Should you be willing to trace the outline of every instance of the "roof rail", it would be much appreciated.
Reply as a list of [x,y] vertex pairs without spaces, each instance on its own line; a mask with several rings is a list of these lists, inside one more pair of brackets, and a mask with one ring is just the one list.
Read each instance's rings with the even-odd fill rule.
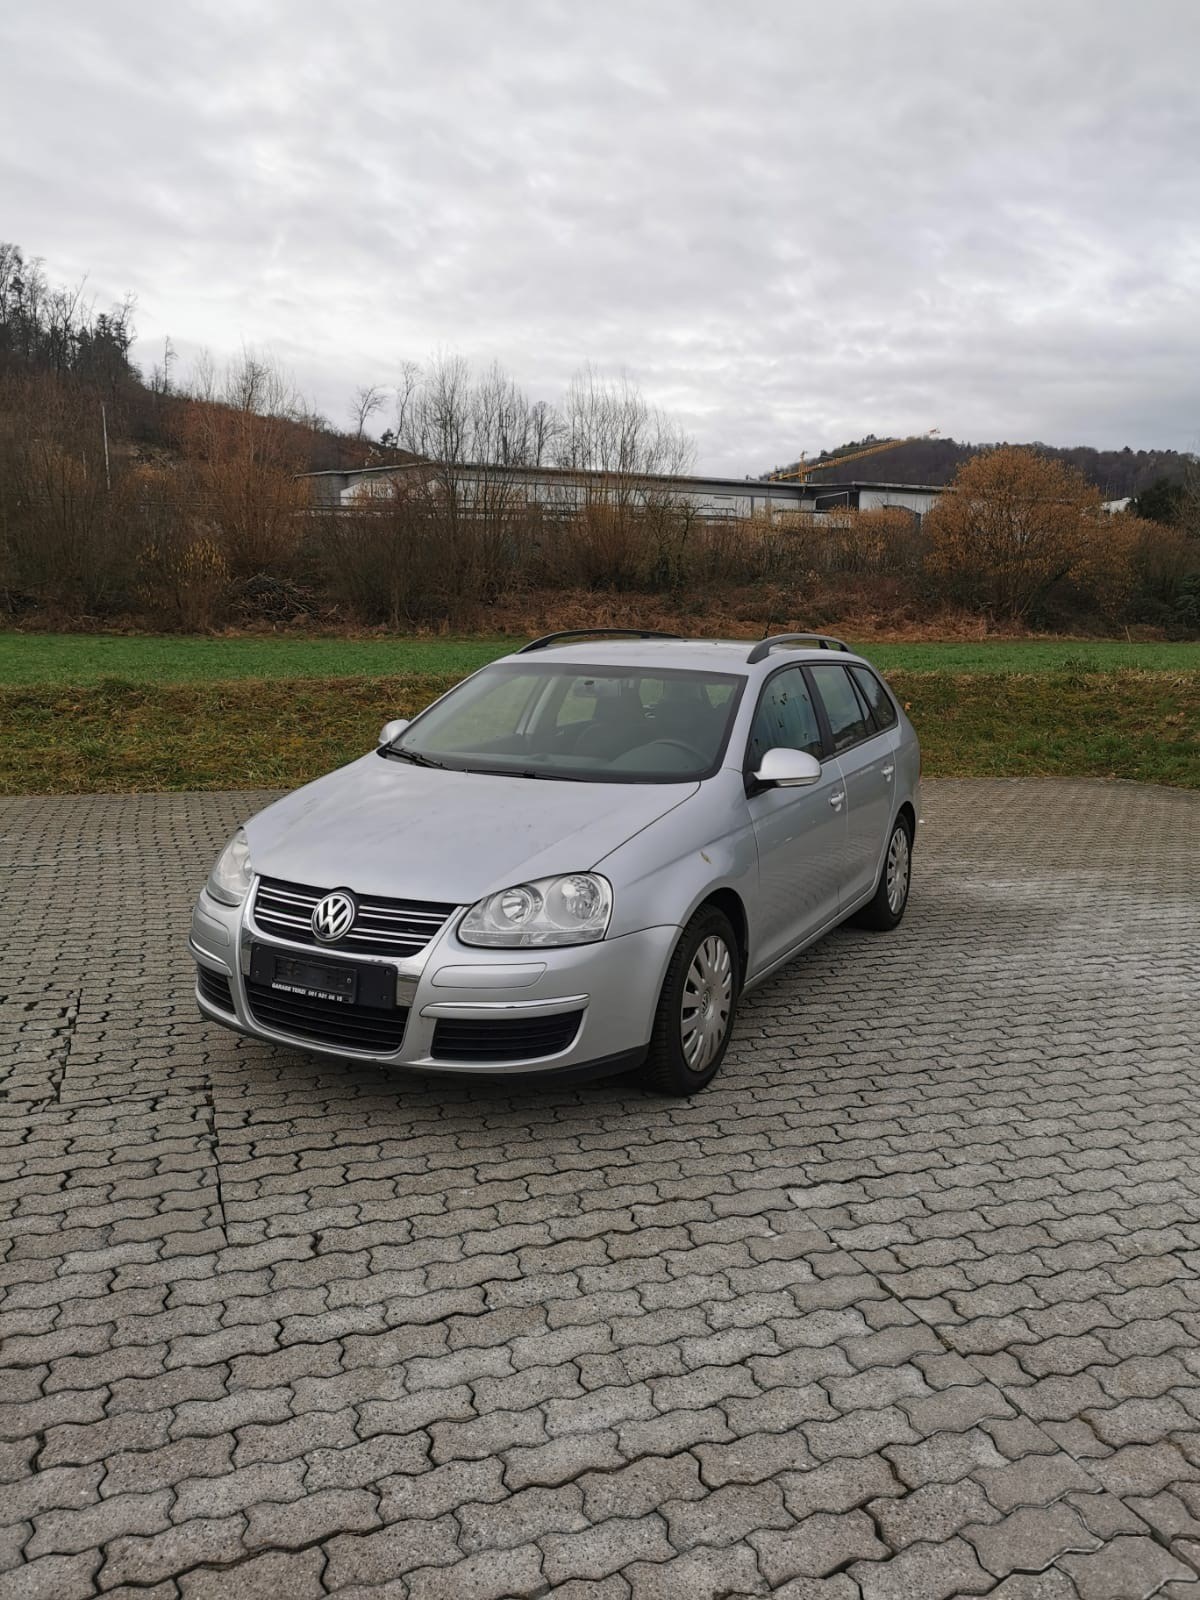
[[622,628],[594,628],[588,629],[566,630],[549,634],[535,639],[522,647],[516,653],[527,653],[538,650],[568,639],[595,637],[612,637],[682,639],[682,635],[654,630]]
[[747,664],[753,664],[764,660],[775,647],[806,644],[813,645],[821,649],[834,649],[848,653],[852,653],[849,646],[842,640],[831,636],[815,633],[785,633],[764,638],[752,648],[747,657]]

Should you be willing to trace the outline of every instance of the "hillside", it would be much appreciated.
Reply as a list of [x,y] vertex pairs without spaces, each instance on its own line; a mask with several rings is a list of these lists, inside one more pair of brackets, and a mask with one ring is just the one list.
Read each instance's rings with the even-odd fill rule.
[[[832,461],[814,475],[813,482],[834,482],[847,477],[853,480],[940,485],[951,481],[960,466],[988,445],[939,438],[912,440],[839,470],[837,457],[877,442],[873,434],[861,440],[849,442],[828,453]],[[1191,457],[1173,450],[1100,450],[1086,446],[1053,446],[1037,441],[1027,446],[1077,469],[1109,499],[1136,495],[1162,478],[1174,483],[1183,482]],[[792,470],[793,466],[776,470]]]

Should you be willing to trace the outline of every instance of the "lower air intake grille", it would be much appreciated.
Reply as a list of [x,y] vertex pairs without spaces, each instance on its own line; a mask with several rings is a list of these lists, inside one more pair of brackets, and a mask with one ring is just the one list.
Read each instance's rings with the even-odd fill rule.
[[575,1040],[583,1014],[582,1009],[564,1014],[482,1020],[438,1020],[435,1027],[431,1054],[435,1059],[467,1062],[496,1063],[532,1059],[554,1055],[566,1049]]
[[197,987],[200,994],[208,1003],[232,1014],[234,1007],[228,978],[224,975],[198,965],[197,970]]
[[408,1015],[407,1008],[376,1008],[359,1005],[342,1005],[334,1001],[279,992],[266,985],[247,980],[246,986],[247,1002],[254,1019],[271,1030],[302,1039],[309,1039],[338,1048],[383,1054],[393,1054],[402,1044]]

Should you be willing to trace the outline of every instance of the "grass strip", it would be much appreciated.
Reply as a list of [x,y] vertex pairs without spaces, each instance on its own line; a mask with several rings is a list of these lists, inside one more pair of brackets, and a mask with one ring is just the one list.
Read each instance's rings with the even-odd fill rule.
[[[356,639],[284,636],[215,637],[0,633],[0,685],[59,684],[69,686],[97,684],[109,678],[151,684],[217,682],[248,678],[275,679],[374,677],[419,674],[462,676],[518,646],[518,639],[409,637]],[[1200,670],[1200,643],[1085,641],[1064,639],[963,642],[870,642],[860,647],[882,670],[1007,673],[1055,671],[1096,672],[1130,669],[1171,672]]]
[[[0,689],[0,794],[174,791],[295,787],[371,749],[381,723],[394,716],[410,716],[458,680],[457,673],[362,678],[138,684],[109,680],[91,686]],[[890,672],[888,677],[921,734],[925,775],[951,777],[1039,776],[1120,778],[1200,789],[1200,671],[1174,673],[1125,670],[1111,673],[1066,672],[1008,675]]]

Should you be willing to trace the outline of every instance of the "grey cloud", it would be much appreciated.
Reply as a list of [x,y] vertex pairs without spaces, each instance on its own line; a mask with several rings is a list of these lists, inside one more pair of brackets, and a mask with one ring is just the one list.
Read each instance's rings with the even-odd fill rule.
[[912,0],[851,0],[799,6],[791,0],[611,0],[584,7],[567,0],[362,0],[352,9],[303,0],[113,1],[101,11],[78,0],[47,0],[0,15],[0,106],[11,123],[0,160],[6,204],[3,230],[63,277],[86,271],[102,296],[135,290],[147,363],[168,332],[182,351],[264,342],[279,350],[325,413],[343,419],[350,389],[440,348],[503,363],[535,394],[554,398],[582,362],[629,374],[695,432],[702,465],[741,474],[863,432],[943,430],[957,435],[1194,448],[1200,443],[1200,98],[1200,13],[1190,0]]

